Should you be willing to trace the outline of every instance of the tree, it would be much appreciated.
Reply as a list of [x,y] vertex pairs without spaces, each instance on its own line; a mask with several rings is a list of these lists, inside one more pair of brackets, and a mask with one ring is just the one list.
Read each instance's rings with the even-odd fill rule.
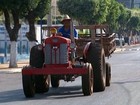
[[97,12],[93,17],[95,17],[92,19],[94,19],[96,24],[99,24],[106,23],[107,19],[107,17],[109,10],[110,0],[99,0],[99,8]]
[[125,9],[123,5],[119,3],[115,0],[59,0],[58,3],[58,7],[61,14],[67,14],[71,17],[75,19],[80,23],[85,24],[102,24],[106,23],[111,27],[110,30],[111,32],[116,31],[119,29],[119,24],[118,20],[122,12]]
[[[99,1],[97,0],[60,0],[57,2],[59,10],[61,14],[67,14],[72,18],[73,18],[79,22],[79,23],[84,24],[89,24],[89,21],[91,25],[92,24],[95,23],[94,16],[95,15],[97,14],[99,7]],[[92,19],[92,23],[91,22]]]
[[131,11],[127,9],[123,8],[122,10],[121,8],[121,14],[118,19],[119,29],[119,33],[122,34],[123,34],[123,32],[127,30],[127,24],[131,17]]
[[131,29],[131,32],[137,31],[139,29],[140,23],[140,17],[134,16],[132,16],[129,21],[127,25],[127,27],[130,31]]
[[[16,57],[17,53],[17,44],[18,32],[21,26],[20,22],[19,21],[20,18],[26,17],[29,23],[30,29],[29,34],[30,38],[29,36],[30,41],[32,41],[36,40],[35,37],[35,29],[34,27],[35,19],[38,17],[42,18],[48,11],[48,8],[51,0],[1,0],[0,3],[0,10],[2,10],[4,14],[5,20],[5,26],[10,38],[11,44],[10,58],[10,62],[9,67],[17,67]],[[10,16],[11,14],[12,18]]]
[[117,26],[119,26],[118,21],[118,19],[121,14],[121,9],[119,9],[123,7],[124,6],[114,0],[110,0],[109,11],[107,17],[107,23],[110,27],[110,31],[112,32],[117,31],[119,27]]
[[120,4],[114,0],[59,0],[58,3],[58,7],[61,14],[67,14],[71,16],[73,18],[79,21],[80,23],[85,24],[101,24],[106,23],[108,24],[113,28],[112,31],[116,29],[118,23],[116,22],[118,18],[119,17],[121,12],[120,11]]
[[[134,8],[136,9],[130,9],[132,15],[131,16],[131,17],[135,17],[140,18],[140,9],[138,8]],[[129,24],[127,24],[127,26],[128,30],[132,29],[131,32],[132,34],[132,30],[135,31],[139,32],[140,28],[140,25],[138,25],[135,29],[129,28],[132,26],[128,26],[131,25],[129,21]],[[131,19],[131,21],[132,21],[132,20]],[[132,22],[132,24],[133,24],[133,23]]]
[[24,13],[25,17],[25,20],[26,18],[29,24],[29,31],[27,35],[26,35],[29,40],[29,41],[33,42],[36,41],[35,25],[35,22],[37,18],[41,18],[42,19],[50,10],[51,4],[51,0],[30,0],[28,1],[29,0],[25,1],[27,2],[26,8]]
[[[2,11],[4,15],[5,19],[5,26],[10,38],[11,44],[10,56],[10,60],[9,67],[17,67],[16,57],[17,53],[17,44],[18,32],[21,26],[19,22],[19,20],[20,14],[23,9],[24,5],[24,1],[20,0],[1,0],[0,3],[0,8]],[[11,14],[11,18],[10,16]]]

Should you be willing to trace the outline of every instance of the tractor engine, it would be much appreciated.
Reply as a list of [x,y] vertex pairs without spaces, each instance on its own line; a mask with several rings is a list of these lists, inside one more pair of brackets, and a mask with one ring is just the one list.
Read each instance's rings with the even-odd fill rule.
[[59,36],[54,36],[47,38],[45,41],[45,50],[44,48],[45,56],[45,64],[68,64],[69,60],[70,45],[71,41],[70,39]]

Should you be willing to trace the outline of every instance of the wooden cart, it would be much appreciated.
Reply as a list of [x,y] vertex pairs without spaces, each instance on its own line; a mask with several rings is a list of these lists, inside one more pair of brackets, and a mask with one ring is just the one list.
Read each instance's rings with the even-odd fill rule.
[[[114,52],[116,48],[115,37],[115,33],[110,33],[109,30],[109,26],[107,25],[82,25],[80,26],[76,26],[74,27],[78,30],[88,30],[89,32],[90,33],[79,34],[79,38],[76,40],[77,52],[78,56],[83,56],[83,50],[85,46],[88,43],[86,42],[90,42],[92,41],[93,43],[97,43],[102,44],[100,45],[104,48],[105,54],[105,56],[108,57]],[[47,32],[50,32],[50,29],[53,27],[57,29],[61,26],[46,26],[48,27],[43,27],[43,32],[44,30],[43,34],[46,30],[48,30]],[[50,33],[46,33],[48,34]]]

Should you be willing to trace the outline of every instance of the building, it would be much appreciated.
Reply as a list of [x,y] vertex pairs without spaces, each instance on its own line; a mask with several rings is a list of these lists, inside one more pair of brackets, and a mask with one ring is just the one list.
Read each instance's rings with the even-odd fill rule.
[[123,4],[124,4],[125,7],[130,8],[140,8],[140,0],[116,0],[119,2]]
[[116,0],[121,3],[126,7],[129,8],[133,7],[131,5],[131,1],[133,0]]
[[[17,42],[18,48],[17,49],[18,51],[16,52],[21,53],[28,53],[29,51],[28,44],[28,40],[25,35],[27,31],[28,33],[29,29],[29,26],[25,25],[22,25],[19,31],[18,36],[19,36]],[[0,25],[0,53],[4,53],[6,51],[8,53],[10,53],[10,40],[8,34],[4,25]]]
[[134,5],[135,8],[140,8],[140,0],[135,0]]

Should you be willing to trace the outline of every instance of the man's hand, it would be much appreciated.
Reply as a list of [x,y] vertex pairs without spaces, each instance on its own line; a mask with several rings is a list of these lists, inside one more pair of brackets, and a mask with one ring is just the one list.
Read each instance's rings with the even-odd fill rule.
[[56,34],[58,35],[56,36],[62,36],[62,33],[60,32]]

